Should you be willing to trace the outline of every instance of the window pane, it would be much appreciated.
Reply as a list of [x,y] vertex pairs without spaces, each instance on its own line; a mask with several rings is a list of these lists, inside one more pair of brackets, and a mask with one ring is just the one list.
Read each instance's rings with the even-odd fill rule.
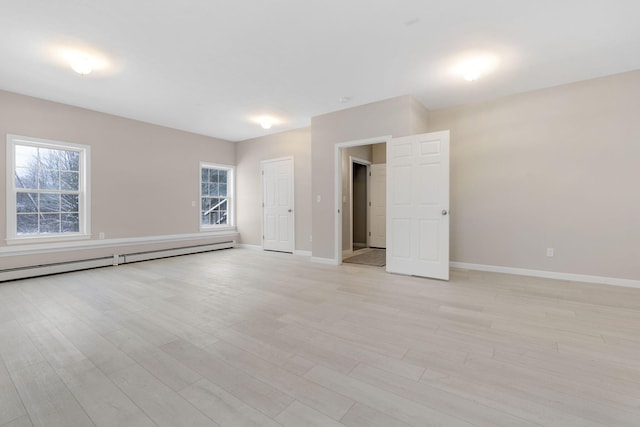
[[47,190],[59,190],[59,170],[46,170],[40,169],[39,174],[39,188]]
[[61,232],[79,232],[79,215],[76,213],[66,213],[61,215]]
[[42,214],[40,220],[40,233],[60,233],[60,214]]
[[60,150],[60,169],[63,171],[72,171],[79,172],[80,153],[76,151]]
[[36,168],[38,161],[38,148],[29,146],[19,145],[15,145],[15,156],[16,168]]
[[219,217],[218,224],[227,224],[227,212],[225,211],[220,211],[219,213]]
[[203,213],[207,212],[211,207],[211,199],[209,198],[202,198],[202,204],[201,202],[202,207],[202,209],[201,207]]
[[80,170],[82,159],[86,153],[84,148],[69,148],[57,145],[52,141],[45,143],[35,140],[30,141],[28,145],[23,145],[9,137],[9,143],[13,145],[15,170],[14,171],[16,190],[14,195],[8,195],[15,201],[16,229],[10,232],[8,237],[27,234],[76,233],[80,231],[80,217],[85,214],[79,202],[86,189],[81,187],[80,176],[85,170]]
[[38,202],[38,193],[16,193],[16,211],[19,213],[33,212],[37,212]]
[[37,189],[36,181],[37,174],[37,170],[34,166],[34,168],[17,168],[15,172],[16,180],[16,188],[33,189]]
[[77,191],[79,187],[79,174],[76,172],[60,172],[60,185],[62,190],[70,190]]
[[[201,180],[202,184],[201,193],[201,225],[228,225],[232,222],[229,216],[229,204],[227,199],[230,188],[228,183],[230,178],[230,170],[213,167],[206,168],[202,166],[201,171]],[[205,215],[208,211],[210,213]]]
[[70,194],[63,194],[61,197],[61,212],[79,212],[79,196]]
[[17,214],[17,234],[33,234],[38,233],[38,214]]
[[60,170],[59,164],[60,165],[61,150],[49,149],[43,148],[39,148],[39,158],[40,168],[43,169]]
[[60,195],[53,193],[41,193],[40,195],[39,206],[40,212],[60,212]]

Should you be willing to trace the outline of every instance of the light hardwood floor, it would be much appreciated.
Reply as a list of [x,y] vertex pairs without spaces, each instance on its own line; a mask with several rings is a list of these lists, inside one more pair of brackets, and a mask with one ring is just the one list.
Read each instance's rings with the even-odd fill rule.
[[486,273],[453,270],[450,283],[386,274],[382,268],[353,265],[326,266],[292,255],[235,249],[0,284],[0,426],[71,426],[100,425],[143,426],[490,426],[640,426],[640,290]]

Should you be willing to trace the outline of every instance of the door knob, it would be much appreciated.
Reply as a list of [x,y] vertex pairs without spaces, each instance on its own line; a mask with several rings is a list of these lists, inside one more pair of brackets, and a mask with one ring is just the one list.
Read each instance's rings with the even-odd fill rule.
[[445,210],[443,209],[441,213],[444,217],[445,216],[448,214],[447,210]]
[[288,209],[288,212],[291,213],[292,211],[292,209]]

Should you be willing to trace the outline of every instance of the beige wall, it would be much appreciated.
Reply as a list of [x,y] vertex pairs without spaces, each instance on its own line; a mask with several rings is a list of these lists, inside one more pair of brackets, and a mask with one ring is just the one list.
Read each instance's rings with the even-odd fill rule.
[[[313,256],[318,258],[333,259],[335,255],[335,229],[337,218],[337,211],[335,211],[335,185],[334,180],[336,176],[335,163],[335,144],[387,135],[404,136],[413,133],[415,123],[412,117],[412,110],[416,108],[412,96],[402,96],[378,102],[314,117],[311,121],[312,149],[312,206]],[[316,201],[319,195],[320,202]]]
[[375,164],[386,164],[386,143],[378,143],[380,144],[376,144],[372,145],[372,163]]
[[241,242],[245,244],[262,246],[261,232],[262,228],[262,194],[260,161],[289,156],[294,156],[295,216],[295,234],[296,238],[295,247],[297,251],[311,251],[311,238],[311,138],[309,128],[295,130],[266,136],[236,143],[237,172],[238,184],[237,190],[238,230],[241,236]]
[[419,134],[429,132],[430,126],[430,122],[429,111],[424,105],[414,98],[410,96],[409,100],[410,104],[409,106],[410,110],[410,118],[411,134]]
[[372,161],[372,145],[366,145],[364,146],[350,147],[342,150],[342,203],[342,247],[343,251],[352,250],[352,238],[353,232],[351,226],[351,200],[350,169],[351,169],[350,156],[361,160]]
[[[21,95],[0,91],[0,135],[13,134],[89,145],[91,149],[91,194],[92,238],[96,239],[99,232],[104,232],[107,239],[194,233],[199,233],[199,165],[201,161],[235,165],[235,146],[230,142],[193,134]],[[5,246],[6,228],[5,223],[6,173],[0,175],[0,199],[2,203],[0,214],[0,248]],[[39,255],[35,257],[21,257],[18,264],[24,265],[45,260],[47,256]],[[6,149],[0,151],[0,165],[6,169]],[[72,259],[78,254],[57,254],[53,259],[67,258]],[[3,258],[3,266],[9,266],[13,261]],[[192,201],[196,201],[196,207],[192,207]]]
[[[636,71],[461,107],[430,112],[431,131],[451,129],[451,257],[452,261],[640,280],[640,193],[638,186],[640,179],[640,71]],[[545,257],[548,246],[556,249],[554,258]]]
[[[315,257],[334,258],[334,226],[338,214],[334,212],[335,144],[386,135],[400,136],[428,131],[451,129],[451,257],[452,261],[631,279],[640,279],[640,263],[636,262],[640,237],[640,194],[635,187],[640,180],[640,120],[640,71],[622,74],[465,106],[429,112],[408,95],[311,118],[311,128],[233,143],[15,94],[0,91],[0,132],[85,144],[92,146],[92,233],[103,231],[108,239],[190,233],[198,233],[198,213],[190,204],[198,199],[198,162],[237,164],[238,220],[243,243],[260,245],[261,218],[259,160],[293,155],[295,159],[296,199],[296,250],[312,250]],[[62,261],[77,254],[63,253],[2,259],[3,266],[27,265],[35,262]],[[5,207],[0,210],[0,249],[5,248]],[[82,255],[100,256],[116,251],[94,249]],[[4,206],[6,185],[1,174],[0,197]],[[545,256],[547,246],[556,249],[553,259]],[[0,150],[0,165],[6,165],[5,150]],[[374,149],[372,157],[376,163],[380,157]]]

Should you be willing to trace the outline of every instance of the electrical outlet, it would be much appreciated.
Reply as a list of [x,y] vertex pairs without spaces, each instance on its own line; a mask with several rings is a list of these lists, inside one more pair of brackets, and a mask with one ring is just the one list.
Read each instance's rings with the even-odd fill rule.
[[309,242],[312,242],[312,237],[310,234],[309,238]]
[[196,202],[194,201],[192,201],[191,204],[192,207],[196,207]]
[[554,248],[548,248],[547,247],[546,252],[547,257],[553,257],[554,255]]
[[99,232],[99,239],[101,240],[105,239],[105,233],[103,232]]

